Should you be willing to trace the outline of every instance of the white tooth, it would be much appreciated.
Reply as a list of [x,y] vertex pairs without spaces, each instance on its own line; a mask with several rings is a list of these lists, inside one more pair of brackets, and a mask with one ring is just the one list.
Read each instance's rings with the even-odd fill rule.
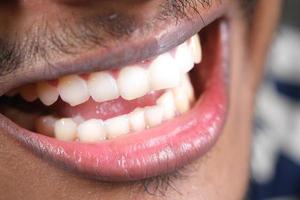
[[105,125],[107,134],[107,136],[109,139],[117,137],[121,135],[123,135],[129,133],[130,129],[129,120],[127,115],[122,115],[120,116],[119,116],[109,119],[105,121]]
[[43,116],[41,117],[40,117],[36,120],[35,127],[36,132],[49,136],[54,136],[54,125],[57,120],[58,119],[52,116]]
[[177,87],[173,89],[172,89],[174,97],[176,108],[177,111],[182,114],[183,113],[187,112],[190,108],[190,102],[187,93],[184,88],[185,87]]
[[97,102],[102,102],[110,100],[116,99],[119,97],[119,93],[118,88],[116,81],[109,73],[105,72],[95,72],[97,73],[93,73],[89,76],[88,83],[89,92],[93,99]]
[[201,62],[202,58],[202,53],[201,42],[198,34],[194,35],[191,39],[190,47],[191,47],[192,52],[194,60],[195,63],[199,64]]
[[84,122],[79,125],[77,129],[77,135],[80,141],[87,142],[95,142],[103,140],[107,139],[106,138],[106,132],[103,126],[103,121],[98,119],[91,119],[89,120]]
[[182,85],[179,87],[183,87],[183,90],[185,90],[189,100],[191,103],[195,101],[195,96],[194,91],[190,78],[188,74],[184,74],[183,77]]
[[177,65],[179,68],[181,72],[186,73],[190,71],[194,66],[194,63],[193,56],[192,52],[187,43],[188,42],[184,42],[184,43],[178,46],[176,50],[175,57]]
[[144,69],[145,68],[132,66],[133,67],[126,67],[121,70],[118,79],[118,84],[121,96],[125,99],[128,100],[132,100],[143,96],[149,92],[150,88],[149,84],[147,71]]
[[58,89],[60,96],[62,99],[64,101],[68,103],[72,106],[75,106],[80,104],[88,100],[89,98],[88,90],[87,85],[85,80],[84,80],[80,77],[76,75],[70,75],[59,79]]
[[153,90],[157,90],[171,88],[175,87],[179,85],[181,81],[181,75],[178,68],[175,61],[169,53],[165,53],[165,54],[159,56],[150,64],[149,71],[149,78],[152,91]]
[[165,93],[160,97],[158,99],[156,103],[163,109],[163,118],[164,120],[168,120],[174,118],[176,110],[174,99],[174,97],[171,91],[168,91]]
[[144,110],[140,108],[138,108],[136,109],[128,115],[129,117],[130,126],[132,131],[141,131],[145,129],[146,125],[145,126],[145,121]]
[[77,125],[72,119],[68,118],[63,118],[61,119],[56,121],[54,125],[54,133],[56,138],[60,140],[67,141],[73,141],[76,137]]
[[21,94],[22,98],[29,102],[32,102],[36,100],[37,99],[37,95],[36,86],[35,84],[31,84],[21,87],[20,92],[20,96]]
[[149,127],[153,127],[158,125],[162,123],[163,117],[163,109],[161,107],[157,106],[150,106],[152,107],[147,107],[145,110],[145,118],[146,122]]
[[46,82],[42,82],[37,84],[37,91],[39,99],[43,102],[42,103],[48,106],[52,105],[53,103],[57,101],[59,94],[56,87],[53,86]]

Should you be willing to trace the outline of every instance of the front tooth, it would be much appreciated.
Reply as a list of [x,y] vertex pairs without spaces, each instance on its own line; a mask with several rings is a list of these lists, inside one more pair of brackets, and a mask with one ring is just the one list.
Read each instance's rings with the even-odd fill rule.
[[202,58],[202,53],[201,42],[198,34],[194,35],[191,39],[190,47],[191,47],[194,60],[195,63],[199,64],[201,62]]
[[77,135],[80,141],[87,142],[95,142],[103,140],[107,139],[106,138],[106,132],[103,126],[103,121],[98,119],[91,119],[89,120],[84,122],[79,125],[77,129]]
[[116,81],[109,73],[105,72],[98,72],[96,73],[92,73],[89,77],[88,82],[88,86],[89,92],[93,99],[97,102],[102,102],[110,100],[117,99],[119,96],[119,92],[118,87]]
[[70,75],[59,79],[58,89],[60,96],[62,99],[64,101],[68,103],[72,106],[75,106],[80,104],[88,100],[89,99],[88,88],[86,82],[80,77],[76,75]]
[[190,103],[189,98],[187,92],[184,88],[185,87],[177,87],[173,89],[172,89],[174,97],[176,108],[177,111],[182,114],[183,113],[187,112],[190,108]]
[[157,90],[171,88],[175,87],[179,85],[181,81],[181,75],[178,68],[176,67],[176,63],[172,57],[169,53],[165,53],[165,54],[159,56],[150,64],[149,71],[149,78],[152,90]]
[[173,95],[171,91],[168,91],[165,93],[160,97],[158,99],[156,103],[163,109],[163,118],[164,120],[168,120],[174,118],[176,110],[174,99]]
[[77,125],[72,119],[68,118],[63,118],[61,119],[56,121],[54,125],[54,133],[56,138],[60,140],[67,141],[73,141],[76,137]]
[[36,120],[35,127],[36,132],[49,136],[54,136],[54,127],[55,123],[57,120],[58,119],[52,116],[43,116],[41,117],[40,117]]
[[145,123],[145,118],[143,109],[139,108],[136,109],[132,112],[129,114],[129,117],[130,127],[132,131],[140,131],[144,130],[146,126]]
[[175,56],[176,62],[179,68],[183,73],[187,73],[188,72],[194,67],[194,63],[193,56],[192,52],[187,43],[188,42],[184,42],[184,43],[178,46],[176,50]]
[[36,85],[34,84],[29,84],[25,86],[23,86],[20,90],[20,94],[22,97],[24,99],[29,102],[32,102],[36,100],[37,98]]
[[122,115],[120,116],[119,116],[109,119],[105,121],[105,126],[107,134],[107,136],[109,139],[117,137],[121,135],[123,135],[129,133],[130,129],[128,116],[126,115]]
[[158,125],[162,123],[163,117],[163,111],[161,107],[157,106],[150,106],[152,107],[147,107],[145,110],[145,118],[146,122],[149,127],[153,127]]
[[55,87],[51,85],[46,82],[42,82],[37,84],[37,91],[39,99],[43,102],[42,103],[48,106],[52,105],[53,103],[57,101],[59,94],[56,87]]
[[118,84],[121,96],[125,99],[128,100],[132,100],[143,96],[149,92],[150,88],[149,84],[147,71],[143,68],[139,67],[124,67],[120,72],[118,79]]

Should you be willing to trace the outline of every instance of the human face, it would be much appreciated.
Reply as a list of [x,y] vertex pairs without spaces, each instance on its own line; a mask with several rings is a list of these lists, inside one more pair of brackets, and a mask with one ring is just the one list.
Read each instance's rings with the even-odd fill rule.
[[[242,199],[247,185],[252,109],[253,99],[269,41],[278,17],[280,2],[226,0],[222,1],[186,0],[167,1],[163,0],[90,1],[74,0],[20,0],[0,2],[0,87],[1,103],[0,128],[0,190],[2,199],[199,199]],[[200,37],[201,45],[197,37],[198,32]]]

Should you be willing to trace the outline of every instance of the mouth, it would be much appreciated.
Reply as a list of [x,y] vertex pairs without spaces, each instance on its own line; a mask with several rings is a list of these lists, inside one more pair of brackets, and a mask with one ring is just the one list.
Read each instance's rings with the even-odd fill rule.
[[164,53],[118,69],[88,72],[65,75],[52,80],[46,80],[21,86],[8,92],[0,98],[0,128],[5,130],[22,144],[44,159],[63,167],[86,176],[105,181],[126,181],[139,180],[164,174],[170,173],[199,158],[207,153],[214,145],[222,131],[222,127],[226,119],[228,90],[227,75],[228,71],[227,44],[227,26],[224,20],[220,19],[207,26],[184,42]]

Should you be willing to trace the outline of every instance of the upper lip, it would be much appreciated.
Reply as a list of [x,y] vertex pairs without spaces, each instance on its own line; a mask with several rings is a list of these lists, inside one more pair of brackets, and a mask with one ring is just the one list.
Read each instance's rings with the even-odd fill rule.
[[163,53],[169,50],[188,39],[193,35],[198,32],[208,24],[225,14],[225,8],[228,4],[224,3],[220,6],[216,6],[212,7],[210,12],[205,13],[205,15],[199,13],[192,19],[188,19],[183,22],[178,23],[174,22],[170,22],[164,29],[154,30],[153,33],[146,37],[142,37],[137,40],[133,38],[132,40],[122,41],[122,45],[114,44],[108,45],[104,48],[95,48],[92,50],[81,55],[75,55],[73,59],[67,61],[63,59],[52,62],[47,61],[41,65],[40,63],[35,66],[30,66],[29,70],[20,70],[3,76],[0,80],[0,96],[12,89],[25,84],[45,80],[51,80],[69,74],[79,74],[92,71],[99,71],[122,67],[127,65],[136,63]]

